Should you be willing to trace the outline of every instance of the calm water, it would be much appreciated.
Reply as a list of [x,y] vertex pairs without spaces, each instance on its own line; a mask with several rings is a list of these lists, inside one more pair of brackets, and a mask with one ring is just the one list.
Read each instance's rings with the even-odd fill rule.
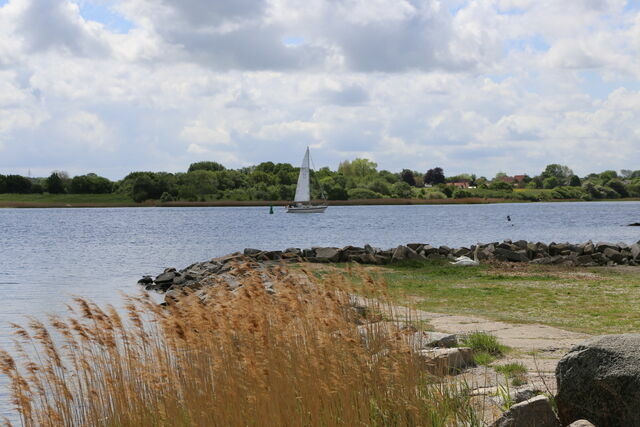
[[[640,228],[625,225],[640,221],[640,202],[606,203],[560,203],[420,206],[367,206],[331,207],[322,215],[291,215],[277,209],[274,215],[268,215],[268,207],[246,208],[152,208],[0,210],[0,345],[7,348],[9,337],[7,321],[20,321],[23,315],[62,312],[71,295],[82,295],[100,303],[115,303],[119,301],[118,291],[135,292],[137,279],[144,274],[156,274],[168,266],[181,268],[189,264],[249,247],[276,249],[291,247],[362,245],[366,243],[385,248],[411,242],[422,242],[453,247],[509,239],[517,240],[582,242],[588,240],[632,243],[640,240]],[[508,214],[513,222],[505,221]],[[0,413],[5,412],[0,402]]]

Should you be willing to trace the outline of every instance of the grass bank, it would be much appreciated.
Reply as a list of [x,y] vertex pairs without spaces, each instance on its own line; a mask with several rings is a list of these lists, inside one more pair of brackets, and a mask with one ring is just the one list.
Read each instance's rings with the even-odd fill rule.
[[[570,330],[594,334],[621,333],[640,330],[640,267],[586,268],[505,263],[472,267],[461,267],[442,262],[415,262],[382,267],[365,267],[365,270],[386,281],[393,296],[398,302],[409,303],[422,310],[451,314],[472,315],[513,323],[539,323]],[[335,268],[319,266],[319,274]],[[338,269],[345,269],[345,265],[339,265]]]

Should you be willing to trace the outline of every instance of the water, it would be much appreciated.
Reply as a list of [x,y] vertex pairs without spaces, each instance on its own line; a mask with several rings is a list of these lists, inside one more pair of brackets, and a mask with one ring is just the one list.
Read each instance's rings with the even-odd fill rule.
[[[0,347],[9,347],[8,322],[19,322],[23,316],[62,312],[71,295],[80,295],[101,303],[116,303],[120,301],[119,291],[132,293],[138,290],[135,283],[143,274],[157,274],[167,266],[181,268],[195,262],[251,247],[263,249],[281,249],[292,247],[362,245],[368,243],[383,249],[414,241],[454,247],[506,239],[551,242],[582,242],[588,240],[633,243],[640,240],[640,228],[625,225],[640,221],[640,202],[558,203],[471,205],[380,206],[330,207],[323,215],[286,215],[280,207],[270,216],[268,207],[214,208],[149,208],[0,210]],[[3,406],[0,402],[0,413],[7,413]],[[507,223],[507,214],[513,220]]]

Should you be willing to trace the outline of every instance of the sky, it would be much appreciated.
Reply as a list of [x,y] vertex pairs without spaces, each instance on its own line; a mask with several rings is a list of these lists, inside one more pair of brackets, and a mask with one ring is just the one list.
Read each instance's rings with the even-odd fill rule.
[[423,172],[438,165],[449,175],[467,172],[492,177],[498,172],[536,175],[549,163],[567,164],[579,175],[611,169],[640,169],[640,0],[181,0],[0,0],[0,172],[39,176],[61,169],[73,175],[94,172],[116,180],[135,170],[184,172],[190,163],[211,159],[233,169],[267,161],[299,164],[308,145],[315,165],[336,168],[340,161],[362,156],[377,162],[380,169],[395,171],[407,168]]

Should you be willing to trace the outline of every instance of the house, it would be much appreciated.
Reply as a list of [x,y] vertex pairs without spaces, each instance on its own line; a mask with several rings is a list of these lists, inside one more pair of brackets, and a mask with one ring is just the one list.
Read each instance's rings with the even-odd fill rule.
[[471,188],[470,187],[470,183],[467,181],[457,181],[450,184],[458,188],[465,189]]

